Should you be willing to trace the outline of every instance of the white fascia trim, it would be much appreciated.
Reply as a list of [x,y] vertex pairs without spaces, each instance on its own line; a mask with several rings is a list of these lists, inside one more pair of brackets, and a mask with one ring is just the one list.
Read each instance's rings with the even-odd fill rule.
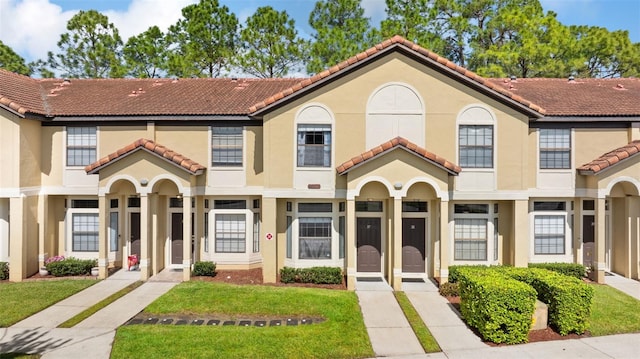
[[332,198],[339,199],[345,199],[347,195],[347,191],[343,189],[329,190],[308,190],[286,189],[267,189],[263,191],[263,197],[268,198],[324,198],[328,199]]
[[528,191],[481,191],[475,192],[458,191],[450,192],[449,199],[450,201],[461,200],[528,200],[530,196],[529,195]]
[[21,196],[21,190],[20,188],[12,187],[7,187],[3,188],[0,188],[0,198],[17,198]]
[[242,195],[249,196],[258,196],[262,195],[263,191],[263,187],[259,186],[232,187],[210,187],[212,186],[203,187],[201,186],[193,188],[192,192],[196,195],[221,196],[221,195],[232,196]]
[[545,197],[549,198],[558,197],[564,198],[571,197],[585,197],[596,198],[602,190],[585,188],[567,189],[539,189],[533,188],[528,190],[528,195],[531,197],[537,197],[535,198]]
[[91,186],[83,187],[76,187],[54,186],[46,186],[40,188],[40,194],[47,195],[90,195],[95,196],[99,195],[101,188]]

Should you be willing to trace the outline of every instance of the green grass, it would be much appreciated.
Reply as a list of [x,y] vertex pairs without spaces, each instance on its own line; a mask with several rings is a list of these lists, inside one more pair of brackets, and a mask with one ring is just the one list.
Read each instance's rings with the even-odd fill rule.
[[595,290],[590,321],[590,331],[592,336],[599,336],[626,333],[640,332],[640,301],[610,286],[593,284]]
[[33,354],[13,353],[0,353],[0,359],[37,359],[41,357],[39,354]]
[[123,296],[129,293],[143,284],[143,281],[138,281],[131,284],[106,298],[59,325],[58,328],[71,328],[90,316],[94,314],[101,309],[112,303]]
[[142,353],[149,358],[321,358],[361,358],[374,356],[363,321],[355,292],[305,288],[291,288],[260,286],[242,286],[205,282],[185,282],[175,287],[146,308],[145,312],[153,314],[222,314],[237,317],[267,317],[299,316],[322,317],[327,320],[322,323],[302,326],[266,327],[236,327],[140,325],[120,327],[117,331],[111,358],[130,358],[133,353]]
[[59,301],[76,293],[98,282],[95,280],[53,280],[49,281],[42,281],[11,283],[0,284],[0,317],[0,327],[7,327],[16,323],[23,319],[52,305]]
[[441,349],[425,324],[409,300],[405,293],[396,291],[394,294],[404,314],[416,335],[425,352],[430,353],[441,352]]

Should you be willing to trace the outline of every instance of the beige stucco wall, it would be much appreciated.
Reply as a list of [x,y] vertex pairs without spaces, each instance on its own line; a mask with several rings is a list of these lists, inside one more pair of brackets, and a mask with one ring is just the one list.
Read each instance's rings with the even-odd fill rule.
[[0,109],[0,154],[0,170],[2,174],[0,177],[0,188],[19,187],[19,179],[20,172],[16,170],[20,164],[20,154],[19,150],[20,138],[19,132],[22,119],[4,110]]
[[262,146],[263,148],[263,130],[261,126],[245,126],[246,162],[245,166],[246,170],[246,186],[262,186],[264,167]]
[[[456,118],[467,105],[485,104],[496,117],[498,189],[527,189],[528,169],[527,148],[528,118],[501,104],[417,62],[396,53],[390,55],[336,80],[265,116],[264,127],[265,152],[270,154],[265,160],[265,187],[291,187],[293,180],[295,141],[295,117],[298,111],[311,103],[320,103],[329,108],[335,119],[334,135],[335,153],[334,167],[367,150],[365,143],[366,109],[369,98],[380,86],[391,83],[404,83],[415,89],[424,102],[425,114],[425,140],[427,149],[453,162],[457,162]],[[344,188],[344,179],[336,178],[336,188]]]
[[98,150],[97,155],[98,159],[117,151],[117,150],[126,146],[140,138],[147,138],[146,126],[134,125],[121,125],[119,126],[99,126],[98,137]]
[[63,182],[62,178],[64,169],[64,147],[65,149],[64,127],[60,126],[41,126],[41,140],[42,162],[41,166],[42,172],[42,186],[61,186]]
[[21,187],[35,187],[40,185],[41,179],[41,171],[40,167],[41,159],[41,137],[40,122],[34,120],[22,119],[20,125],[20,183]]
[[[574,133],[575,145],[575,157],[574,161],[576,168],[595,159],[602,155],[627,144],[628,137],[628,129],[575,129]],[[640,173],[637,167],[635,171],[626,163],[616,165],[602,174],[598,175],[599,181],[598,188],[604,188],[609,182],[611,178],[623,175],[628,175],[640,180]],[[585,176],[576,176],[576,188],[593,188],[593,183]],[[631,159],[631,163],[637,163],[637,160]]]
[[204,126],[156,126],[156,142],[193,160],[206,167],[210,167],[208,166],[209,153],[208,127]]

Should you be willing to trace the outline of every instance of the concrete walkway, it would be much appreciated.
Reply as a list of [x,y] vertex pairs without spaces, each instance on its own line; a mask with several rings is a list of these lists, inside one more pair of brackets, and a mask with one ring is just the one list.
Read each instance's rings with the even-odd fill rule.
[[116,329],[178,283],[174,281],[170,282],[147,282],[72,328],[55,328],[61,323],[71,318],[84,310],[139,279],[140,273],[121,270],[110,277],[8,328],[0,328],[0,353],[20,352],[25,353],[41,353],[43,359],[109,358]]

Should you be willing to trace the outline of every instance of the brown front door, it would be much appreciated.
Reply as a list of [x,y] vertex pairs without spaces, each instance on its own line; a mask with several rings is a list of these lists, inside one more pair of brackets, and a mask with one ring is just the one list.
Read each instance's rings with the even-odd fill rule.
[[140,233],[141,235],[140,226],[141,226],[140,221],[140,213],[134,212],[130,212],[130,219],[129,223],[130,229],[130,255],[136,254],[138,258],[141,258],[141,238]]
[[381,222],[380,218],[357,218],[357,271],[362,272],[381,272]]
[[583,215],[582,227],[583,249],[583,265],[587,266],[591,266],[595,259],[595,215]]
[[402,218],[402,268],[403,272],[418,273],[425,273],[425,218]]
[[182,264],[183,258],[183,213],[171,213],[171,264]]

